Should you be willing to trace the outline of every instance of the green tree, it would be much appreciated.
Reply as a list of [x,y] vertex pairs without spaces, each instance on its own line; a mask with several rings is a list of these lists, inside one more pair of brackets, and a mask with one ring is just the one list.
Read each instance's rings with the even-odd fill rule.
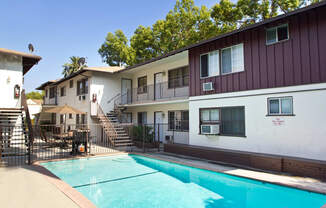
[[44,91],[40,92],[42,93],[36,91],[33,91],[28,93],[26,95],[27,100],[28,99],[39,99],[37,100],[43,99],[44,93]]
[[198,7],[194,4],[194,0],[177,0],[173,9],[169,11],[165,18],[157,21],[150,27],[138,26],[130,40],[130,46],[128,39],[121,30],[117,30],[114,34],[109,32],[104,42],[98,51],[104,62],[111,66],[124,65],[133,65],[186,46],[211,37],[270,18],[282,13],[286,13],[307,5],[321,1],[322,0],[239,0],[235,3],[230,0],[221,0],[210,9],[204,6]]
[[[130,45],[134,52],[135,57],[130,59],[135,59],[131,62],[135,63],[139,63],[157,56],[158,50],[155,46],[155,41],[153,32],[151,28],[149,27],[145,27],[140,25],[135,31],[130,41]],[[130,62],[127,64],[131,64]]]
[[233,3],[229,0],[221,0],[220,3],[215,4],[212,8],[211,15],[212,19],[214,20],[215,24],[220,30],[223,33],[236,29],[240,23],[240,22],[243,18],[243,15],[240,9],[237,5]]
[[87,66],[85,64],[81,65],[80,66],[80,61],[81,57],[76,56],[72,56],[71,58],[70,56],[70,62],[66,63],[62,66],[63,68],[62,75],[63,73],[64,77],[66,77],[75,72]]
[[158,54],[166,53],[173,50],[184,47],[199,41],[200,40],[209,38],[216,35],[216,31],[210,19],[210,13],[208,9],[204,6],[200,8],[195,5],[193,0],[177,0],[173,10],[169,11],[164,20],[160,20],[156,22],[153,26],[154,39],[156,40],[155,44],[155,48],[159,50]]
[[104,43],[103,43],[98,51],[98,52],[101,56],[103,61],[104,62],[111,66],[118,66],[124,64],[133,63],[133,58],[134,56],[133,51],[128,45],[128,39],[125,35],[121,30],[117,30],[114,34],[110,32],[108,33]]

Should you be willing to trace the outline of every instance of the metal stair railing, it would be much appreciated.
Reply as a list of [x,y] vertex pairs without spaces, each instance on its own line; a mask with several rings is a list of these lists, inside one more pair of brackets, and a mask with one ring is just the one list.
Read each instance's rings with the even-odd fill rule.
[[114,126],[110,120],[107,117],[102,109],[98,103],[97,106],[97,117],[99,118],[100,122],[100,123],[104,129],[104,131],[107,135],[109,139],[113,146],[115,146],[115,140],[117,137],[117,133]]

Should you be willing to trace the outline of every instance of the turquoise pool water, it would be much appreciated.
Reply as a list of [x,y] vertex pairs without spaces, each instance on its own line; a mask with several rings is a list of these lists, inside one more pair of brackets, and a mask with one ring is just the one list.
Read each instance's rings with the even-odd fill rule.
[[326,203],[326,195],[319,194],[257,181],[190,167],[149,158],[136,155],[121,155],[117,156],[112,156],[54,162],[42,163],[42,165],[83,194],[98,207],[123,208],[135,207],[140,208],[153,208],[160,207],[177,208],[181,207],[192,208],[267,208],[319,208]]

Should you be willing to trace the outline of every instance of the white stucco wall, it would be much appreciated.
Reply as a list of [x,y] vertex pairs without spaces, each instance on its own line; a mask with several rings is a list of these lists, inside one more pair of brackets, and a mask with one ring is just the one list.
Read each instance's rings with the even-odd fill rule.
[[14,88],[17,83],[20,87],[20,90],[24,89],[23,88],[23,83],[22,62],[22,58],[17,56],[11,55],[0,54],[0,81],[1,95],[2,99],[0,99],[0,108],[20,108],[21,106],[20,99],[15,99],[14,96]]
[[37,114],[41,112],[42,108],[42,106],[36,103],[35,103],[30,99],[28,99],[27,102],[28,107],[29,111],[29,112],[31,119],[34,119],[35,118],[35,114]]
[[[114,106],[114,99],[111,99],[115,97],[120,93],[121,93],[121,85],[120,74],[112,75],[113,74],[104,73],[96,72],[98,73],[93,73],[91,81],[90,90],[90,96],[95,93],[97,96],[97,101],[100,105],[104,112],[107,113],[112,110],[113,110]],[[110,100],[112,101],[108,103],[109,99]]]
[[[79,110],[87,113],[87,121],[89,125],[97,124],[96,120],[91,118],[91,105],[92,95],[95,94],[97,95],[97,101],[100,105],[105,113],[107,113],[114,108],[114,102],[113,101],[108,104],[108,101],[119,93],[121,92],[121,82],[119,76],[121,75],[113,75],[109,73],[97,72],[88,72],[81,75],[79,75],[71,79],[65,81],[57,85],[57,96],[58,102],[57,106],[62,106],[66,104],[75,108]],[[88,93],[85,100],[79,100],[79,96],[77,96],[77,81],[85,78],[88,77],[88,83],[89,87],[88,89]],[[69,116],[67,114],[67,125],[76,125],[76,116],[72,114],[72,119],[69,119]],[[44,89],[48,89],[48,95],[45,99],[45,104],[50,104],[54,103],[54,98],[50,99],[49,96],[49,85]],[[61,87],[66,87],[66,96],[60,96],[60,91]],[[61,115],[57,114],[56,120],[58,125],[60,121],[60,116]],[[73,80],[73,86],[74,87],[70,88],[70,80]]]
[[185,66],[189,65],[188,58],[188,51],[186,51],[179,54],[169,57],[163,59],[155,62],[132,69],[122,73],[123,74],[125,78],[131,78],[132,82],[133,88],[137,88],[138,86],[138,78],[140,77],[147,76],[147,85],[153,85],[154,83],[154,74],[161,72],[164,72],[163,78],[163,82],[167,82],[168,80],[168,71],[174,69]]
[[[257,90],[234,93],[228,93],[204,96],[191,97],[189,102],[190,116],[190,133],[189,144],[194,145],[222,148],[236,150],[291,156],[322,160],[326,161],[326,143],[325,139],[326,135],[326,109],[325,105],[326,101],[326,84],[315,84],[302,86],[277,88],[264,90]],[[218,136],[211,136],[199,135],[199,108],[222,107],[228,107],[231,106],[245,106],[245,123],[246,137]],[[267,98],[272,97],[282,97],[284,96],[293,96],[293,112],[296,116],[267,116]],[[272,122],[280,118],[282,125],[276,125]]]

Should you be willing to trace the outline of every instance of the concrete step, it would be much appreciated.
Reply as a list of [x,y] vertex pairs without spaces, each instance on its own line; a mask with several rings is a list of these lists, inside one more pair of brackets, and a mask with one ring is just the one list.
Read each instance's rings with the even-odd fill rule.
[[117,139],[129,139],[131,138],[127,135],[128,136],[119,136],[118,134]]
[[130,143],[133,141],[130,139],[122,139],[120,140],[115,140],[115,143],[127,143],[125,142]]
[[117,135],[120,136],[127,136],[129,135],[125,132],[120,132],[118,133],[117,131]]
[[129,143],[120,143],[113,145],[116,147],[128,146],[132,146],[134,144],[131,142],[127,142]]

